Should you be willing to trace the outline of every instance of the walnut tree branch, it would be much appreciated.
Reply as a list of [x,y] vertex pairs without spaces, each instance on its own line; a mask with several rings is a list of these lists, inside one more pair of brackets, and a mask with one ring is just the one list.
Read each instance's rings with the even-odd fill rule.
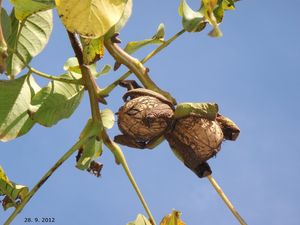
[[108,51],[114,58],[116,62],[124,65],[132,72],[133,72],[144,86],[146,88],[157,92],[163,95],[170,100],[174,104],[176,104],[176,100],[172,97],[170,93],[167,92],[160,89],[151,79],[148,74],[148,68],[145,68],[143,64],[137,59],[133,57],[126,52],[120,47],[118,46],[117,41],[113,41],[115,40],[115,36],[111,37],[113,38],[105,38],[104,43],[105,47]]

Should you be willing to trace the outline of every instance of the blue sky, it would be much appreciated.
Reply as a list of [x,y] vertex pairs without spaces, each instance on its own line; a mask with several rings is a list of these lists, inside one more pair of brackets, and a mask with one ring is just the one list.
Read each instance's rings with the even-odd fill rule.
[[[241,134],[236,142],[226,141],[222,146],[222,151],[213,159],[209,161],[215,178],[248,224],[296,225],[300,224],[299,206],[300,170],[299,113],[300,87],[300,54],[299,1],[262,1],[254,0],[238,2],[236,11],[227,12],[221,28],[225,36],[219,39],[214,39],[207,36],[209,30],[199,33],[186,33],[166,49],[147,63],[152,78],[160,87],[171,92],[178,102],[218,102],[221,113],[233,119],[241,128]],[[55,173],[32,199],[15,221],[15,225],[24,224],[24,217],[54,217],[57,225],[73,224],[78,225],[124,225],[135,218],[138,213],[145,213],[122,169],[114,163],[113,155],[106,148],[100,162],[104,163],[102,177],[98,179],[75,168],[75,156],[70,159]],[[136,150],[124,147],[123,150],[135,177],[157,221],[174,208],[183,212],[182,219],[189,225],[225,225],[238,223],[213,189],[207,179],[199,179],[174,156],[166,141],[154,150]],[[81,130],[90,114],[87,95],[84,99],[79,108],[69,120],[63,120],[52,129],[36,126],[26,135],[8,143],[0,143],[1,154],[0,163],[11,180],[32,187],[66,150],[76,141]],[[165,24],[167,38],[181,29],[181,19],[177,13],[178,1],[152,1],[135,1],[132,16],[120,35],[124,46],[127,42],[151,37],[161,21]],[[60,74],[65,60],[73,55],[64,30],[55,16],[55,27],[48,47],[33,61],[32,66],[51,74]],[[110,94],[108,107],[115,111],[122,105],[121,97],[125,90],[119,89]],[[126,71],[124,67],[116,72],[99,79],[98,84],[103,87]],[[1,225],[12,211],[0,212]],[[134,56],[141,58],[153,48],[148,47]],[[119,133],[116,123],[114,128],[108,132],[112,136]],[[194,8],[198,7],[199,1],[188,1]],[[113,62],[107,54],[102,64]]]

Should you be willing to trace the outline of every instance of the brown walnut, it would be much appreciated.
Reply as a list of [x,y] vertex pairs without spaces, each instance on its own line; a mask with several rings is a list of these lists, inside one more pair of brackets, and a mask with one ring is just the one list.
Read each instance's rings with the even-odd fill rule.
[[118,125],[123,135],[119,135],[115,137],[115,141],[121,144],[124,144],[128,146],[139,148],[147,148],[147,144],[157,139],[163,135],[169,128],[173,120],[174,111],[172,105],[165,102],[158,97],[148,95],[145,92],[145,95],[139,96],[132,96],[132,99],[126,101],[124,105],[119,109],[118,116]]
[[198,175],[199,177],[203,177],[212,173],[206,161],[215,155],[220,150],[221,146],[224,136],[220,126],[216,121],[209,120],[205,118],[195,115],[189,115],[189,116],[177,119],[173,129],[165,135],[166,138],[170,146],[178,157],[183,161],[185,165]]

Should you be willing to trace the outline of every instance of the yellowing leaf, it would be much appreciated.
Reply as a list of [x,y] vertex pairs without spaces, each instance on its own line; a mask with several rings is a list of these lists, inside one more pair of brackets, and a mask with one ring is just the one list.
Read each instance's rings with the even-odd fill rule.
[[81,42],[83,47],[83,58],[84,64],[89,65],[94,63],[104,56],[104,50],[103,37],[99,37],[101,38],[91,39],[85,38],[81,38]]
[[135,221],[130,222],[125,225],[152,225],[148,219],[143,215],[142,214],[138,214]]
[[182,212],[175,210],[173,210],[171,214],[169,214],[163,218],[161,222],[160,221],[160,225],[187,225],[180,219],[181,213]]
[[41,1],[37,0],[10,0],[10,2],[14,5],[15,11],[15,15],[18,20],[22,20],[26,18],[28,16],[36,12],[42,11],[54,8],[55,6],[54,0],[45,0]]
[[67,29],[71,32],[75,32],[79,34],[83,37],[92,38],[97,38],[102,36],[117,23],[118,23],[122,16],[125,9],[126,4],[128,0],[64,0],[55,0],[57,7],[58,13],[63,23]]
[[108,37],[110,37],[121,30],[124,27],[128,20],[131,15],[132,9],[132,0],[128,0],[124,10],[123,14],[120,19],[107,33],[106,39]]
[[217,20],[215,16],[213,11],[217,4],[217,0],[202,0],[202,9],[201,11],[203,12],[204,16],[209,23],[213,26],[213,30],[211,31],[210,31],[209,35],[213,37],[220,37],[223,35],[221,31],[218,26]]

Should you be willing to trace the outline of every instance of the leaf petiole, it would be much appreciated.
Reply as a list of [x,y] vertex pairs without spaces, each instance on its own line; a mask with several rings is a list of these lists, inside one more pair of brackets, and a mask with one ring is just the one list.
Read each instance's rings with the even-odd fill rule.
[[52,80],[63,82],[71,84],[74,84],[83,85],[83,83],[81,79],[76,80],[74,79],[63,78],[59,76],[55,76],[47,74],[27,65],[27,68],[33,73],[41,77]]
[[227,206],[231,211],[236,218],[240,223],[242,225],[247,225],[247,224],[244,220],[239,214],[230,201],[222,190],[221,188],[215,180],[211,175],[208,175],[207,177],[210,182],[222,199]]
[[[142,64],[146,63],[146,62],[165,48],[175,40],[182,35],[185,31],[186,30],[181,30],[178,32],[170,38],[160,45],[154,50],[151,52],[139,62],[143,63]],[[99,92],[97,93],[101,96],[106,96],[117,87],[119,83],[129,77],[129,76],[133,73],[129,70],[116,80],[106,87]]]
[[156,223],[152,214],[140,190],[130,170],[125,157],[120,147],[114,142],[110,139],[105,131],[103,131],[102,134],[102,138],[104,143],[111,151],[114,155],[117,163],[122,165],[123,168],[127,176],[130,181],[140,200],[145,210],[149,217],[149,219],[152,225],[156,225]]

